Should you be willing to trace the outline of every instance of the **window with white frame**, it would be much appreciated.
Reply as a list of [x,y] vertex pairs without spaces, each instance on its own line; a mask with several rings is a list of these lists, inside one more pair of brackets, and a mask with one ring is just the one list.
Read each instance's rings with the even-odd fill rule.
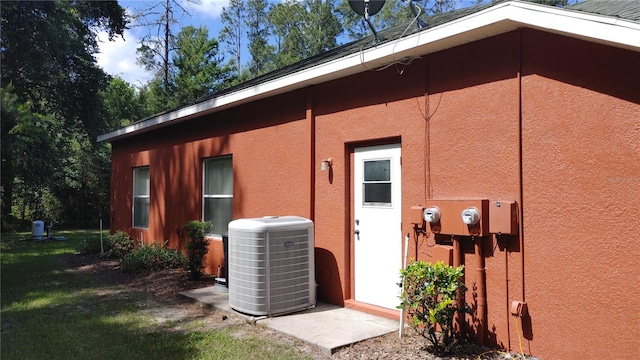
[[148,228],[149,221],[150,187],[149,166],[134,168],[133,171],[133,207],[132,211],[133,217],[133,227],[142,228]]
[[203,221],[211,222],[212,226],[209,235],[220,236],[228,231],[228,224],[232,219],[233,189],[233,165],[231,156],[211,158],[204,160],[203,183]]

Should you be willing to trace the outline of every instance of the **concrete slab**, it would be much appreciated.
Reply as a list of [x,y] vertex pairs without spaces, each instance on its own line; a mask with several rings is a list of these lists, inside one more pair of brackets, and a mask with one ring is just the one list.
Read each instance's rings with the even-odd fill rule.
[[185,291],[178,293],[178,295],[189,298],[196,301],[212,306],[219,310],[231,312],[233,311],[229,304],[228,292],[218,292],[215,286],[211,286],[209,287],[196,289]]
[[314,309],[292,314],[269,318],[260,321],[260,323],[273,329],[295,337],[312,344],[332,355],[338,349],[345,346],[392,332],[397,331],[399,326],[398,321],[388,319],[350,309],[323,303],[318,303]]
[[[247,317],[251,320],[256,320],[260,324],[289,335],[316,346],[328,354],[332,354],[339,348],[368,339],[380,336],[391,332],[398,331],[400,325],[397,321],[325,303],[318,303],[314,309],[299,312],[275,317]],[[228,293],[218,292],[213,286],[204,288],[181,292],[180,295],[211,305],[218,309],[230,312],[235,311],[229,306]]]

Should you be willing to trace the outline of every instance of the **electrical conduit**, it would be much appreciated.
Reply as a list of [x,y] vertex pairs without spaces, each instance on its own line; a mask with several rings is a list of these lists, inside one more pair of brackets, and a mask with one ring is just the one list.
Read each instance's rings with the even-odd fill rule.
[[481,237],[476,238],[472,237],[475,247],[475,253],[476,277],[475,279],[477,287],[477,314],[478,324],[477,326],[476,341],[478,345],[483,346],[484,344],[485,330],[487,322],[486,319],[486,290],[485,261],[482,249],[483,238]]

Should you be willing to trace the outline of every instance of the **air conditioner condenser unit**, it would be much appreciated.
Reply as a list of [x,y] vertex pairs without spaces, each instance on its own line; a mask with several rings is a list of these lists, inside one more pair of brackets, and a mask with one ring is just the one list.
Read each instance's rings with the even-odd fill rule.
[[229,223],[229,247],[228,251],[229,261],[229,303],[232,308],[243,313],[262,316],[280,315],[315,307],[316,303],[313,222],[305,218],[294,216],[282,216],[235,220]]

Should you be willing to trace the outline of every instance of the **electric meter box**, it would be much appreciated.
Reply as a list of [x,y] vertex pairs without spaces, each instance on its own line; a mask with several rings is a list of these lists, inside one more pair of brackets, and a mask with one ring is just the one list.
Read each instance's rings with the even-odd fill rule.
[[[489,200],[485,199],[427,199],[425,203],[424,209],[435,208],[439,209],[439,221],[428,223],[430,231],[436,234],[454,235],[463,236],[485,236],[489,235],[488,216],[489,204]],[[469,208],[473,208],[477,209],[479,220],[474,224],[465,224],[461,216],[463,212]]]
[[489,207],[489,232],[493,234],[510,235],[514,235],[518,234],[518,224],[517,203],[513,201],[491,201]]
[[410,213],[411,223],[418,226],[418,227],[422,227],[424,223],[423,215],[424,207],[417,205],[419,206],[411,206],[410,211]]

